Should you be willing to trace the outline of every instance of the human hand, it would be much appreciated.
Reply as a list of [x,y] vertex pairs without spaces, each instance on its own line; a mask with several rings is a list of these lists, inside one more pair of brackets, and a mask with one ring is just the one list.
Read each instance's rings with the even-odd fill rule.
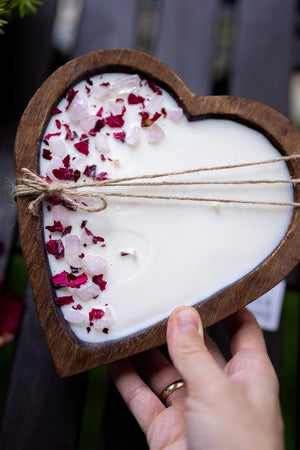
[[[112,378],[125,401],[146,435],[150,449],[225,449],[254,450],[283,449],[283,427],[278,394],[279,389],[277,377],[267,354],[262,333],[256,321],[250,312],[244,309],[227,318],[225,323],[231,338],[231,346],[232,358],[227,364],[214,344],[204,333],[199,315],[192,307],[182,307],[175,310],[168,321],[167,338],[169,353],[174,366],[156,349],[145,352],[133,358],[112,363],[109,368]],[[164,406],[158,396],[166,386],[182,377],[187,385],[175,391],[166,398]]]

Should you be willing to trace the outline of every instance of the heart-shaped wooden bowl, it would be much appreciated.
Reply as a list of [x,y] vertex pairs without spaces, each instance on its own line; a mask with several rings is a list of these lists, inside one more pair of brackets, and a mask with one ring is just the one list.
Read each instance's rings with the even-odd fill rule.
[[[75,59],[61,67],[48,78],[36,93],[28,105],[20,121],[15,144],[16,175],[18,180],[22,175],[21,169],[25,167],[38,173],[39,169],[39,150],[44,131],[50,118],[53,107],[72,85],[85,78],[98,73],[113,72],[137,73],[145,78],[153,80],[172,95],[185,112],[188,118],[194,120],[202,118],[220,118],[229,119],[246,125],[262,133],[278,150],[283,155],[293,155],[300,151],[300,134],[288,119],[266,105],[246,99],[227,96],[215,96],[201,97],[191,93],[174,72],[164,64],[153,57],[137,51],[124,49],[109,49],[90,53]],[[167,319],[135,334],[117,341],[95,344],[79,341],[68,327],[63,324],[61,312],[54,302],[54,290],[51,280],[44,240],[42,216],[36,218],[28,212],[28,199],[18,198],[19,223],[22,246],[40,321],[58,373],[62,376],[68,376],[137,353],[164,343]],[[259,266],[232,285],[195,306],[201,315],[205,327],[209,326],[229,315],[260,296],[279,282],[290,272],[299,261],[300,245],[299,208],[294,208],[292,219],[286,235],[277,247]],[[300,178],[300,162],[292,161],[287,164],[292,178]],[[299,186],[294,187],[294,202],[300,202]]]

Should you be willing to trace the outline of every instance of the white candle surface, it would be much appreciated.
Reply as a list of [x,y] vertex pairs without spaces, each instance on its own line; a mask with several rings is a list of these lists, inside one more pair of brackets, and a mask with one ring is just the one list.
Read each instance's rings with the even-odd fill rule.
[[[52,200],[43,204],[45,240],[52,277],[59,275],[63,287],[56,289],[57,302],[76,336],[83,341],[98,342],[119,339],[146,328],[167,317],[176,306],[196,304],[237,281],[257,267],[278,245],[288,229],[292,213],[292,207],[225,203],[212,201],[202,202],[108,197],[108,207],[103,211],[90,213],[70,210]],[[260,132],[233,121],[220,119],[188,120],[173,98],[165,91],[135,75],[111,73],[94,76],[77,84],[57,105],[47,127],[41,147],[40,174],[58,183],[73,183],[104,178],[115,178],[266,160],[282,156]],[[107,187],[103,190],[140,194],[181,196],[275,202],[293,202],[293,188],[288,184],[162,186],[140,187]],[[217,181],[265,179],[288,179],[290,175],[284,162],[233,169],[202,172],[175,177],[176,181],[211,180]],[[83,202],[96,206],[99,201],[82,197]],[[174,181],[170,176],[163,180]],[[81,276],[80,286],[75,286]]]

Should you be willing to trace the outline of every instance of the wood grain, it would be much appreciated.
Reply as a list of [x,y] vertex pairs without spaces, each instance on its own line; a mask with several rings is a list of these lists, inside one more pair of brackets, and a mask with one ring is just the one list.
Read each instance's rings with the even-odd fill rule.
[[[191,120],[197,120],[210,117],[234,120],[257,130],[267,137],[282,155],[291,155],[300,151],[300,134],[286,118],[268,106],[248,99],[226,96],[215,96],[201,97],[191,93],[178,76],[167,66],[153,57],[141,52],[125,49],[107,49],[86,54],[71,61],[60,68],[49,77],[36,93],[28,105],[20,121],[15,143],[16,176],[21,177],[21,168],[25,167],[38,172],[39,148],[43,134],[51,115],[52,108],[70,87],[80,80],[97,73],[112,71],[135,73],[154,80],[172,94]],[[60,310],[53,304],[54,291],[51,285],[42,229],[42,218],[35,218],[27,212],[28,201],[23,199],[18,199],[18,212],[21,241],[39,318],[58,373],[62,376],[72,375],[145,350],[159,345],[165,342],[166,320],[136,334],[115,342],[96,344],[85,343],[77,339],[69,328],[62,323]],[[258,267],[234,284],[195,306],[200,313],[205,327],[217,322],[260,296],[284,278],[299,263],[300,245],[299,209],[294,209],[290,226],[284,238],[275,250]],[[300,178],[300,162],[292,162],[288,164],[291,176]],[[299,187],[294,187],[294,200],[300,202]]]

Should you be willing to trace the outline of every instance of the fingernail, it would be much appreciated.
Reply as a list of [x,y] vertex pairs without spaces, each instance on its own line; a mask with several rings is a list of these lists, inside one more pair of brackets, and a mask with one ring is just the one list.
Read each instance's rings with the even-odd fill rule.
[[178,314],[177,318],[177,322],[179,327],[183,332],[188,333],[199,333],[199,324],[198,319],[195,312],[193,310],[189,309],[182,309]]

